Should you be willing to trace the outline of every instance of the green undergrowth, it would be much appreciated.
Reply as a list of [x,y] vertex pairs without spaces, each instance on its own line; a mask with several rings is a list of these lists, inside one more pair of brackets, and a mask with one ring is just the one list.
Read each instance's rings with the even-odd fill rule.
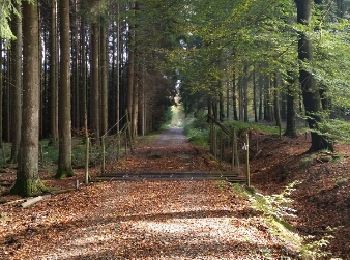
[[252,188],[245,188],[238,184],[233,184],[233,191],[241,197],[242,199],[250,201],[252,206],[263,218],[271,233],[272,234],[279,238],[286,247],[297,254],[299,258],[310,260],[323,259],[330,256],[330,253],[325,250],[325,248],[333,237],[329,234],[335,230],[327,229],[327,233],[320,239],[316,239],[311,236],[303,236],[297,233],[291,225],[289,224],[288,219],[296,218],[296,211],[291,206],[293,201],[290,197],[295,190],[295,188],[300,182],[296,181],[287,185],[285,189],[281,194],[269,195],[265,195],[258,193]]
[[[224,124],[232,130],[234,128],[239,132],[237,133],[244,132],[248,130],[249,130],[265,134],[274,135],[280,135],[280,131],[279,127],[261,123],[244,122],[238,121],[226,121]],[[282,128],[282,132],[283,134],[283,130]]]
[[[208,147],[209,137],[209,125],[207,122],[207,117],[204,115],[194,117],[189,117],[185,119],[184,124],[184,132],[189,141],[198,146],[204,147]],[[223,124],[233,132],[233,129],[236,129],[238,136],[242,136],[249,130],[261,133],[272,135],[279,135],[280,131],[279,127],[263,124],[251,123],[247,123],[239,121],[225,121]],[[217,130],[220,135],[221,132],[221,128],[217,126]]]
[[209,144],[208,145],[209,137],[209,125],[205,120],[205,119],[201,117],[202,118],[187,118],[184,123],[184,133],[185,135],[191,143],[198,146],[207,148]]

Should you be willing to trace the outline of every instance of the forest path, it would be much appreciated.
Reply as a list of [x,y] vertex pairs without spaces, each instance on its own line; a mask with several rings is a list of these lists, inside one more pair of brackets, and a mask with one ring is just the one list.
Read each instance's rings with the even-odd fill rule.
[[[166,181],[104,182],[84,187],[80,191],[58,195],[25,209],[11,205],[3,206],[0,210],[5,217],[0,222],[0,259],[267,259],[280,259],[286,249],[269,231],[262,217],[252,209],[248,201],[235,193],[227,183],[215,181],[203,180],[199,181]],[[139,149],[167,150],[174,145],[191,147],[178,131],[170,129],[165,133],[155,138],[152,147]],[[196,161],[198,152],[189,160]],[[174,151],[170,152],[173,156],[166,156],[167,160],[174,157]]]
[[[141,173],[199,173],[215,171],[219,171],[219,164],[209,159],[205,151],[200,150],[187,141],[182,128],[171,128],[158,135],[144,138],[136,147],[134,154],[128,154],[126,161],[125,159],[115,164],[110,165],[107,168],[108,175],[114,176],[120,173],[136,174]],[[220,170],[224,169],[222,166]]]

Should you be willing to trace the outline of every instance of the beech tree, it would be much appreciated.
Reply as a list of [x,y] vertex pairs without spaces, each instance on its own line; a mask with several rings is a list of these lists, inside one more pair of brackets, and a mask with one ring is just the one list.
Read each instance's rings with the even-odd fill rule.
[[[316,130],[318,122],[320,122],[321,118],[319,114],[321,111],[320,89],[316,83],[311,71],[303,66],[302,62],[311,62],[313,58],[313,50],[312,41],[307,33],[308,32],[299,32],[298,49],[298,57],[301,63],[300,64],[299,80],[300,82],[305,112],[311,130]],[[297,14],[297,21],[298,23],[307,27],[311,24],[313,1],[311,0],[296,0]],[[311,132],[312,140],[312,145],[310,149],[312,151],[316,151],[326,149],[332,150],[332,144],[322,135],[314,131]]]

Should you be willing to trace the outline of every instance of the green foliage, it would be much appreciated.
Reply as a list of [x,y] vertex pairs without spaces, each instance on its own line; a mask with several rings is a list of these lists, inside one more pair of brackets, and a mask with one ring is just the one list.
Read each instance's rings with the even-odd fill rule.
[[228,121],[224,123],[227,126],[231,129],[233,130],[233,128],[237,129],[239,134],[240,132],[241,134],[241,135],[249,130],[256,132],[272,135],[279,135],[279,127],[275,126],[257,123],[246,122],[238,121]]
[[0,3],[0,38],[7,39],[11,39],[14,37],[10,29],[9,23],[13,15],[17,15],[20,16],[20,14],[17,9],[17,5],[21,3],[21,0],[1,0]]
[[190,142],[191,142],[196,145],[203,147],[208,147],[209,133],[209,126],[205,119],[203,117],[197,118],[192,118],[187,118],[185,122],[184,129],[184,133]]

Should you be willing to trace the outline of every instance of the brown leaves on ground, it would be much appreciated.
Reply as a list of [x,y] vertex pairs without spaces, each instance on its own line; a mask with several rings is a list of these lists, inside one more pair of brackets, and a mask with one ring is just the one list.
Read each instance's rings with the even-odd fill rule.
[[[266,194],[272,194],[281,192],[286,185],[296,180],[303,181],[298,185],[293,197],[295,201],[293,206],[297,211],[298,218],[292,223],[303,235],[314,235],[318,240],[328,233],[327,227],[338,228],[332,234],[334,238],[327,249],[331,252],[333,257],[341,257],[345,259],[349,259],[350,253],[350,175],[349,171],[350,165],[350,149],[348,145],[336,145],[336,151],[341,155],[338,160],[338,155],[334,156],[323,153],[312,155],[306,153],[310,146],[310,140],[305,140],[305,136],[301,136],[297,139],[293,140],[286,138],[281,139],[256,135],[253,139],[253,144],[259,143],[259,146],[262,151],[257,159],[252,162],[253,184],[261,191]],[[326,160],[323,157],[330,157],[336,161]]]
[[[228,185],[214,181],[152,181],[120,182],[106,182],[84,187],[79,191],[54,196],[27,209],[23,209],[12,204],[4,205],[0,209],[3,215],[0,221],[0,259],[255,259],[280,259],[287,251],[278,239],[271,235],[261,216],[252,209],[249,202],[237,196]],[[136,172],[140,170],[175,171],[202,171],[217,170],[217,164],[212,162],[205,154],[188,144],[179,130],[175,128],[160,136],[151,144],[143,144],[133,156],[111,167],[121,171]]]
[[263,259],[266,255],[277,260],[285,250],[269,233],[261,218],[250,214],[248,203],[236,197],[228,187],[220,187],[213,181],[168,181],[166,182],[126,182],[101,183],[70,194],[61,194],[28,209],[7,206],[2,209],[7,215],[7,220],[0,224],[1,259],[166,259]]

